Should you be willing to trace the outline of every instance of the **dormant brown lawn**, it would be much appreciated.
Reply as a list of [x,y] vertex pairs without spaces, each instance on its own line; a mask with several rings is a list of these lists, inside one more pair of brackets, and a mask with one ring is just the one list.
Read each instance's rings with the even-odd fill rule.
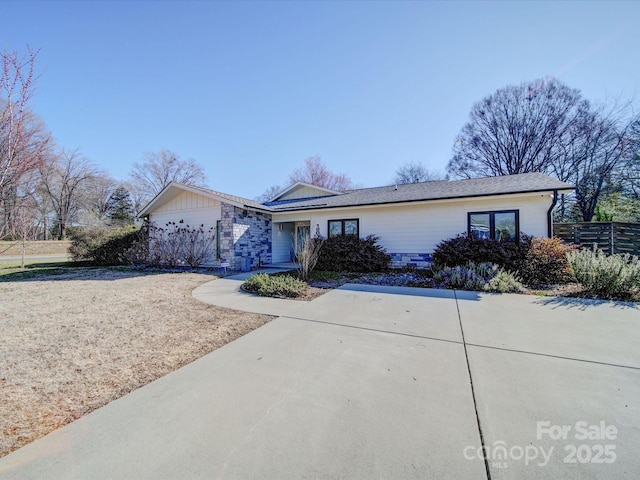
[[206,305],[191,297],[194,287],[216,278],[209,275],[192,273],[165,273],[153,274],[105,269],[75,269],[62,275],[38,277],[31,280],[0,282],[0,457],[204,355],[270,321],[272,317],[247,313]]

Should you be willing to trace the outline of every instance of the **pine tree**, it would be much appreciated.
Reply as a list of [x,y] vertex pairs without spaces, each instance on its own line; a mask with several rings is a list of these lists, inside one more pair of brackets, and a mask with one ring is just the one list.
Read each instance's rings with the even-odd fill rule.
[[107,203],[107,217],[112,224],[125,225],[132,224],[134,220],[133,205],[129,191],[123,187],[118,187],[110,196]]

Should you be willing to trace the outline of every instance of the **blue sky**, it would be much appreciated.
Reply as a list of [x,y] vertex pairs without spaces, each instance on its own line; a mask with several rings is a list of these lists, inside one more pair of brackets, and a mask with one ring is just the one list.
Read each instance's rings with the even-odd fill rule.
[[0,48],[23,51],[27,43],[38,50],[38,94],[33,105],[62,147],[79,150],[118,179],[127,179],[132,163],[142,160],[144,152],[172,149],[181,156],[194,158],[205,167],[211,188],[251,198],[260,194],[270,185],[279,184],[309,156],[318,155],[337,173],[345,173],[363,187],[391,183],[396,168],[407,161],[422,161],[431,169],[444,171],[456,136],[466,121],[472,104],[506,85],[553,75],[591,100],[638,97],[640,76],[640,1],[606,2],[461,2],[384,2],[380,1],[316,2],[167,2],[140,1],[4,2],[0,3]]

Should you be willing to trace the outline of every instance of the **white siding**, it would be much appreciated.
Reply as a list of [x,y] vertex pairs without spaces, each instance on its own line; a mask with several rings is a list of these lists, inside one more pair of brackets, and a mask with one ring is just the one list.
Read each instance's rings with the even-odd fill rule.
[[159,227],[164,227],[166,223],[171,221],[178,222],[182,219],[187,224],[194,228],[202,224],[208,229],[216,226],[216,222],[221,219],[221,206],[220,202],[194,193],[185,191],[161,206],[150,214],[150,221],[154,223]]
[[421,204],[407,204],[395,206],[360,207],[322,210],[303,212],[279,213],[274,215],[274,222],[310,220],[312,236],[318,227],[321,235],[327,237],[328,220],[358,218],[361,238],[371,234],[378,236],[381,245],[390,253],[432,253],[439,242],[467,231],[467,213],[475,211],[512,210],[519,209],[520,231],[529,235],[547,237],[547,212],[552,200],[549,195],[536,194],[507,196],[500,198],[480,198],[469,200],[434,201]]
[[159,207],[154,212],[154,214],[168,212],[176,212],[209,207],[217,206],[221,203],[208,197],[191,192],[184,191]]

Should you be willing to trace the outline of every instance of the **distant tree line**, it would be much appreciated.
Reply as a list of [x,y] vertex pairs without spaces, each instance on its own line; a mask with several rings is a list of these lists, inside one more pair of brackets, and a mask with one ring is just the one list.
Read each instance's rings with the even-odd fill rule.
[[38,51],[28,48],[25,55],[15,51],[0,51],[0,239],[27,240],[36,239],[65,238],[71,226],[101,226],[120,227],[133,223],[137,212],[170,182],[176,181],[205,187],[206,179],[203,168],[191,159],[184,160],[168,149],[157,153],[146,153],[142,163],[134,163],[129,181],[117,181],[78,150],[69,150],[58,147],[43,120],[30,108],[36,87],[35,67]]
[[[556,219],[588,221],[640,221],[640,116],[634,112],[632,102],[615,101],[597,105],[584,98],[580,92],[552,79],[527,82],[502,88],[473,105],[468,120],[456,139],[446,173],[432,170],[419,162],[406,162],[398,168],[392,183],[396,184],[534,172],[546,173],[576,186],[575,194],[563,196],[556,210]],[[167,185],[173,181],[203,187],[207,186],[204,170],[194,159],[184,159],[170,150],[145,153],[142,162],[133,164],[128,181],[117,181],[80,152],[58,147],[43,120],[30,108],[36,84],[35,64],[39,51],[28,48],[25,55],[10,50],[0,53],[0,239],[65,239],[71,226],[122,226],[133,223],[137,213]],[[332,172],[319,156],[306,158],[302,167],[294,170],[287,178],[284,187],[300,181],[337,191],[346,191],[357,187],[349,176]],[[274,184],[258,198],[262,201],[271,200],[285,188]]]

